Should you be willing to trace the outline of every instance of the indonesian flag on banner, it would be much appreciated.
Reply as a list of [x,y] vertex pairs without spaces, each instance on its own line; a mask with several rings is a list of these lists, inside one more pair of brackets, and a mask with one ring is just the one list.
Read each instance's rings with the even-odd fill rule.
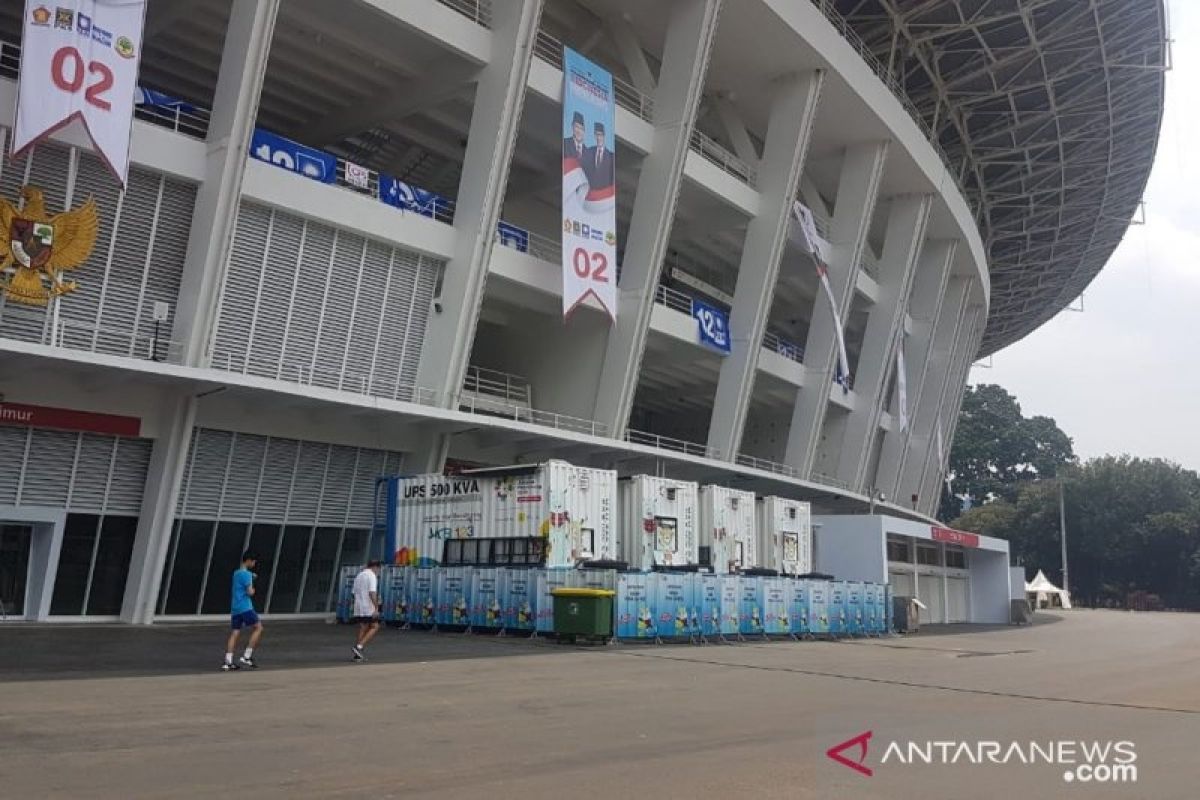
[[12,146],[12,157],[21,156],[40,140],[69,125],[79,126],[92,142],[96,153],[124,187],[128,172],[131,126],[135,101],[146,0],[56,0],[52,4],[29,0],[25,4],[19,90]]
[[896,359],[897,377],[897,397],[899,430],[904,431],[908,428],[907,390],[906,367],[904,353],[904,337],[902,333],[898,342]]

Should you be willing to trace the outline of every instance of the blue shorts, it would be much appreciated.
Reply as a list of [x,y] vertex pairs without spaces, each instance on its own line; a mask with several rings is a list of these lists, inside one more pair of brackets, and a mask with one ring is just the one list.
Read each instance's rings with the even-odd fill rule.
[[259,618],[257,614],[254,610],[247,611],[231,615],[231,628],[234,630],[239,630],[243,628],[251,628],[259,623]]

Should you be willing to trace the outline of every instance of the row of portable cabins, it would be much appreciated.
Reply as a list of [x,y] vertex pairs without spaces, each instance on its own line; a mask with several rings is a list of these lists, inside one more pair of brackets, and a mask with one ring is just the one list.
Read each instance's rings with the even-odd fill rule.
[[[659,639],[761,635],[804,636],[854,636],[883,634],[891,628],[891,597],[887,585],[861,582],[726,574],[619,572],[608,570],[548,568],[397,567],[385,566],[379,579],[383,621],[398,625],[443,626],[547,633],[553,631],[553,590],[562,587],[606,588],[615,591],[612,634],[625,639]],[[348,622],[352,615],[351,585],[360,567],[342,568],[337,618]]]
[[386,523],[395,563],[414,566],[447,563],[540,564],[550,567],[573,567],[585,560],[624,561],[634,570],[707,564],[718,574],[759,567],[794,576],[813,571],[811,512],[809,503],[775,496],[756,498],[753,492],[650,475],[618,479],[616,471],[577,466],[555,460],[538,464],[470,471],[454,476],[435,474],[390,479]]

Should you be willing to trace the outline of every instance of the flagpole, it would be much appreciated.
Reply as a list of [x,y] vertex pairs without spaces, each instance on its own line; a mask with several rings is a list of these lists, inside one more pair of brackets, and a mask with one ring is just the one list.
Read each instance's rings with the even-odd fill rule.
[[1062,587],[1069,595],[1068,574],[1067,541],[1067,534],[1065,516],[1065,509],[1064,486],[1063,479],[1059,477],[1058,484],[1058,494],[1060,518],[1061,557],[1062,561]]

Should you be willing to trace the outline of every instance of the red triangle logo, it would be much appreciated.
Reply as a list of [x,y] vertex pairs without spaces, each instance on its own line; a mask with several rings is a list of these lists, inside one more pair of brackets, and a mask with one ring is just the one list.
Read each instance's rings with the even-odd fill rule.
[[[826,755],[833,760],[862,774],[869,777],[873,775],[873,770],[863,764],[868,752],[868,743],[873,735],[873,731],[867,731],[834,746],[826,751]],[[859,749],[857,761],[851,760],[842,753],[856,745]]]

